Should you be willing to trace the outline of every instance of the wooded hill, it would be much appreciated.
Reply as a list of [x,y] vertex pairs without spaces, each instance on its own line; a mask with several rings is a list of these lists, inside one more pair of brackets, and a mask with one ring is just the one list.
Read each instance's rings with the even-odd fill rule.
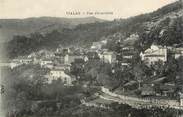
[[153,12],[148,14],[144,14],[129,18],[125,19],[117,19],[113,21],[108,21],[91,23],[75,25],[77,26],[70,28],[66,27],[58,28],[53,28],[48,32],[43,34],[41,31],[34,32],[27,36],[18,35],[13,37],[13,39],[6,44],[7,50],[7,56],[11,58],[21,55],[25,55],[30,53],[44,48],[47,49],[53,49],[61,45],[69,46],[70,45],[85,45],[86,47],[92,43],[92,42],[100,40],[102,38],[106,38],[117,33],[121,33],[124,39],[130,35],[136,33],[140,36],[139,41],[140,46],[141,44],[141,49],[146,48],[153,43],[157,43],[161,45],[170,45],[179,44],[183,42],[183,22],[183,13],[182,4],[181,0],[176,2],[168,5]]

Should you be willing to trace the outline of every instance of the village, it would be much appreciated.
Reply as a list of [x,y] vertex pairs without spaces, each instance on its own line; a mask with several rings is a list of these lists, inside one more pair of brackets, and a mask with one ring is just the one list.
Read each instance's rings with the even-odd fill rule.
[[[81,77],[78,70],[83,70],[87,62],[92,61],[100,61],[103,63],[109,64],[112,66],[111,73],[116,74],[116,68],[115,70],[116,65],[121,66],[119,67],[122,71],[130,67],[135,57],[139,57],[142,62],[147,66],[157,65],[158,64],[163,65],[172,58],[176,60],[183,57],[183,47],[179,46],[172,47],[162,46],[156,44],[152,44],[148,49],[137,54],[136,49],[132,46],[120,44],[120,40],[115,41],[117,45],[118,43],[121,51],[112,51],[105,47],[110,40],[106,40],[102,40],[97,42],[93,42],[90,48],[74,47],[60,47],[55,50],[56,51],[41,50],[37,52],[34,52],[27,56],[21,56],[11,60],[9,63],[2,63],[2,66],[9,66],[12,70],[20,66],[32,64],[33,65],[39,65],[43,69],[48,69],[48,73],[43,76],[47,79],[47,83],[51,83],[59,79],[63,82],[65,86],[73,86],[76,81]],[[157,101],[147,101],[147,105],[151,105],[159,100],[170,100],[170,97],[174,100],[167,103],[170,107],[176,106],[177,107],[183,107],[183,97],[181,92],[176,92],[177,87],[175,83],[171,81],[166,81],[166,76],[158,76],[157,70],[152,71],[152,72],[151,78],[142,81],[142,79],[136,81],[130,80],[121,87],[114,90],[105,86],[101,86],[101,88],[106,88],[106,90],[102,89],[102,92],[107,95],[111,94],[110,91],[112,91],[112,94],[124,96],[129,96],[136,97],[142,99],[153,99]],[[101,95],[97,97],[104,99],[105,100],[111,101],[111,99]],[[133,34],[126,40],[130,40],[130,38],[137,38],[137,35]],[[139,89],[141,93],[137,94],[136,93],[133,88],[135,85],[135,89]],[[87,85],[85,84],[82,86],[87,87]],[[111,96],[115,98],[114,95],[109,95]],[[84,100],[86,106],[91,100],[87,104]],[[178,96],[180,98],[174,98]],[[144,103],[145,101],[139,101]],[[73,72],[75,69],[75,73]],[[135,104],[131,105],[134,106]]]

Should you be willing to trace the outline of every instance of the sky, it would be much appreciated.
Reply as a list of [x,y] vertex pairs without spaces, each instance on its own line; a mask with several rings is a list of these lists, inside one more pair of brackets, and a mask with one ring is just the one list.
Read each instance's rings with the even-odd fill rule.
[[125,18],[145,13],[151,12],[158,9],[165,5],[173,2],[177,0],[0,0],[0,19],[20,18],[37,17],[45,16],[58,17],[67,17],[71,18],[84,17],[94,16],[103,19],[112,20],[118,18]]

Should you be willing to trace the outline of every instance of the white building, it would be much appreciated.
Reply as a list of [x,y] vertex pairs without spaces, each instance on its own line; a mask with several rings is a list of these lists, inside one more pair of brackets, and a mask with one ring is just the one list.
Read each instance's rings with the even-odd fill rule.
[[104,52],[100,54],[99,55],[100,59],[107,63],[111,63],[110,64],[115,62],[116,60],[116,56],[114,52]]
[[76,79],[74,78],[69,75],[65,73],[64,69],[53,69],[50,71],[50,76],[52,77],[49,78],[49,82],[52,82],[54,80],[61,79],[65,85],[70,85],[68,86],[72,85],[72,82]]
[[152,45],[151,48],[150,48],[146,50],[145,51],[145,52],[140,54],[142,60],[148,63],[149,64],[153,64],[159,61],[166,62],[167,60],[167,48],[165,47],[154,45]]

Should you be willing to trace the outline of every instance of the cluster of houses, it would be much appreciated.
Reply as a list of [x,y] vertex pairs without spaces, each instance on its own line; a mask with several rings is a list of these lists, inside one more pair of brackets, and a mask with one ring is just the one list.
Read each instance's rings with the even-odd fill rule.
[[[103,62],[111,64],[120,62],[122,66],[128,66],[136,53],[136,51],[133,46],[127,46],[121,47],[120,53],[113,52],[103,48],[106,44],[107,44],[108,40],[101,40],[103,41],[93,42],[93,43],[91,47],[86,49],[78,47],[78,48],[74,47],[66,48],[59,48],[55,51],[51,52],[52,51],[42,50],[36,53],[33,53],[26,57],[19,57],[15,59],[14,59],[10,62],[10,66],[12,69],[18,66],[25,64],[31,64],[29,63],[35,64],[39,64],[42,68],[46,68],[50,69],[49,78],[50,82],[54,80],[59,79],[61,78],[64,82],[65,84],[70,85],[71,85],[75,78],[71,75],[70,74],[71,66],[73,62],[80,61],[86,62],[92,59],[97,59],[103,61]],[[153,64],[159,61],[161,61],[164,63],[168,61],[169,53],[175,57],[176,59],[182,56],[183,56],[183,48],[164,47],[162,46],[152,44],[150,48],[149,48],[143,52],[140,53],[141,60],[148,64],[149,65]],[[131,40],[131,38],[137,38],[137,36],[136,35],[132,35],[130,39],[127,40]]]
[[[150,48],[146,50],[142,53],[140,54],[141,60],[142,60],[148,65],[156,64],[156,63],[160,62],[164,64],[170,60],[172,58],[177,59],[181,57],[183,57],[183,48],[181,47],[169,47],[156,45],[152,44]],[[156,77],[152,78],[144,82],[141,90],[142,90],[141,96],[153,96],[170,97],[176,97],[178,94],[176,92],[177,85],[173,82],[163,83],[166,79],[166,77],[162,77],[157,79]],[[181,101],[181,106],[182,104],[182,99]]]
[[168,61],[169,57],[174,57],[175,59],[179,59],[178,58],[183,56],[183,48],[181,47],[171,47],[155,45],[153,45],[155,44],[151,45],[151,47],[140,54],[142,60],[148,64],[151,65],[149,64],[154,64],[158,62],[159,61],[163,62],[164,63]]
[[[77,80],[76,79],[73,75],[70,74],[71,66],[73,62],[76,62],[81,61],[84,63],[88,61],[88,60],[95,59],[101,60],[104,62],[108,63],[112,63],[116,61],[116,56],[114,52],[110,52],[106,50],[101,50],[101,47],[99,52],[95,50],[99,50],[96,46],[96,49],[93,45],[90,50],[89,48],[87,51],[81,48],[77,49],[69,48],[59,48],[55,51],[54,52],[50,52],[45,50],[37,53],[33,53],[26,57],[19,57],[15,59],[14,59],[10,62],[10,66],[12,69],[21,65],[30,64],[39,64],[41,68],[49,69],[50,72],[46,75],[48,79],[48,82],[52,82],[54,80],[61,79],[64,83],[66,85],[72,85],[73,81]],[[106,41],[102,41],[102,45],[104,42]],[[94,44],[95,46],[95,41]]]

